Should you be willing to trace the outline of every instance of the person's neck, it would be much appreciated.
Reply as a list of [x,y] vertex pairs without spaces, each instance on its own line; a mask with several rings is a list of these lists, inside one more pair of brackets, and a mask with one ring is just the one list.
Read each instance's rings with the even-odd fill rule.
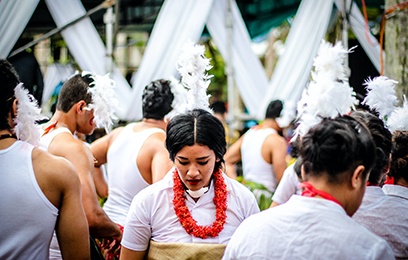
[[[316,190],[324,191],[325,192],[329,194],[341,204],[341,205],[345,210],[347,212],[348,203],[347,202],[347,194],[345,191],[346,187],[342,187],[345,185],[334,184],[332,185],[327,182],[324,177],[320,177],[322,178],[312,178],[308,180],[313,186]],[[314,197],[317,198],[324,199],[324,198],[318,195]]]
[[281,130],[278,124],[275,119],[267,118],[266,118],[262,124],[262,128],[271,128],[278,132]]
[[154,127],[159,128],[165,130],[167,125],[165,121],[163,120],[151,119],[150,117],[149,119],[143,118],[141,123],[148,127]]
[[403,179],[404,178],[400,178],[394,183],[397,185],[403,186],[408,188],[408,182]]
[[[13,138],[5,138],[0,140],[0,149],[5,149],[12,145],[13,143],[17,141],[17,139]],[[4,130],[0,130],[0,135],[14,135],[14,134],[11,130],[5,129]]]
[[72,134],[74,134],[76,130],[77,126],[75,119],[75,116],[71,116],[70,111],[67,113],[57,110],[52,117],[49,122],[52,123],[58,122],[57,123],[56,128],[63,127],[68,128]]

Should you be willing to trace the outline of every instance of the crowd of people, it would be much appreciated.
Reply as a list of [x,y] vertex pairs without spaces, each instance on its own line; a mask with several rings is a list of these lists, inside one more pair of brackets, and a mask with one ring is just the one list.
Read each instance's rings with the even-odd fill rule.
[[[383,119],[374,111],[356,111],[329,116],[320,116],[318,121],[296,136],[288,143],[277,120],[285,106],[281,100],[272,100],[267,108],[264,122],[250,129],[230,146],[225,117],[225,104],[217,116],[207,107],[191,107],[167,120],[165,116],[173,110],[175,98],[170,80],[157,79],[145,87],[142,97],[143,120],[117,128],[90,144],[83,143],[76,135],[90,135],[97,126],[111,124],[111,112],[103,96],[110,92],[100,88],[100,78],[90,73],[76,74],[64,83],[59,95],[55,113],[46,124],[23,129],[19,124],[30,124],[21,117],[34,114],[35,100],[27,91],[27,99],[18,94],[22,87],[18,75],[8,61],[0,59],[0,188],[3,192],[0,202],[0,216],[3,221],[0,239],[0,259],[268,259],[408,259],[408,127],[391,132]],[[242,179],[259,183],[265,189],[256,189],[252,192],[236,179],[235,164],[242,160]],[[30,143],[36,135],[23,135],[24,129],[37,129],[41,136],[38,147]],[[260,195],[271,197],[271,208],[261,211],[258,205]],[[314,75],[314,80],[320,84],[323,77],[327,84],[338,84],[339,79],[329,79],[321,75]],[[288,144],[292,147],[292,162],[288,161]],[[108,197],[103,206],[99,203],[101,197]]]

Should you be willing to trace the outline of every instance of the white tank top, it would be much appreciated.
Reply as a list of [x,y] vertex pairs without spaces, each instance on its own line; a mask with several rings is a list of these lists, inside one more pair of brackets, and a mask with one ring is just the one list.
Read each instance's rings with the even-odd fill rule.
[[152,134],[160,132],[165,134],[164,130],[157,128],[153,128],[138,132],[134,132],[133,129],[135,122],[126,126],[111,145],[107,154],[107,167],[109,194],[108,198],[103,208],[111,220],[123,226],[125,225],[126,219],[133,197],[141,190],[150,185],[143,178],[137,166],[136,161],[139,152],[144,143]]
[[[72,135],[72,134],[68,128],[62,127],[61,128],[55,129],[52,130],[43,136],[41,136],[40,143],[41,147],[40,148],[44,149],[46,151],[48,151],[49,146],[54,138],[55,138],[58,134],[66,132]],[[42,135],[44,132],[44,130],[42,130]]]
[[43,193],[37,182],[34,172],[32,162],[32,153],[34,146],[25,142],[18,141],[6,149],[0,150],[0,188],[1,192],[0,201],[0,259],[49,259],[48,251],[51,239],[55,226],[58,214],[58,210],[47,198]]
[[241,154],[243,169],[243,176],[245,180],[253,181],[262,184],[272,192],[274,192],[276,188],[277,184],[277,180],[274,172],[273,165],[266,162],[262,156],[261,150],[264,142],[267,137],[272,134],[278,134],[275,130],[271,128],[266,128],[264,129],[250,129],[244,136],[243,141],[241,147]]
[[[66,132],[72,135],[72,134],[68,128],[62,127],[57,129],[53,129],[49,132],[43,136],[41,136],[40,143],[40,148],[44,149],[42,150],[48,151],[49,146],[54,138],[59,134],[62,133]],[[61,260],[62,256],[57,238],[56,233],[54,232],[49,250],[49,259],[52,260]],[[42,133],[43,135],[44,131],[43,129]]]

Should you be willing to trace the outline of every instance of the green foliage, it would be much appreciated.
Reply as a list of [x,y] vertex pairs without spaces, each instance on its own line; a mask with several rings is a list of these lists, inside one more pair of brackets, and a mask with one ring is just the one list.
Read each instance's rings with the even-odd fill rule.
[[273,193],[268,190],[264,185],[256,182],[251,181],[247,181],[242,177],[244,176],[237,176],[237,181],[241,183],[250,189],[251,193],[252,191],[257,199],[258,205],[261,211],[269,208],[272,202],[272,199]]

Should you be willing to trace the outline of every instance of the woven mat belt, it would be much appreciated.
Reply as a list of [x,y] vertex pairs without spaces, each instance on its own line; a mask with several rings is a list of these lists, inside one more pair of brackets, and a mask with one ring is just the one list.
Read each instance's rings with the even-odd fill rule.
[[156,242],[151,240],[147,257],[148,260],[176,260],[180,259],[201,260],[219,260],[222,258],[226,245],[224,244],[214,244],[192,243],[164,243]]

